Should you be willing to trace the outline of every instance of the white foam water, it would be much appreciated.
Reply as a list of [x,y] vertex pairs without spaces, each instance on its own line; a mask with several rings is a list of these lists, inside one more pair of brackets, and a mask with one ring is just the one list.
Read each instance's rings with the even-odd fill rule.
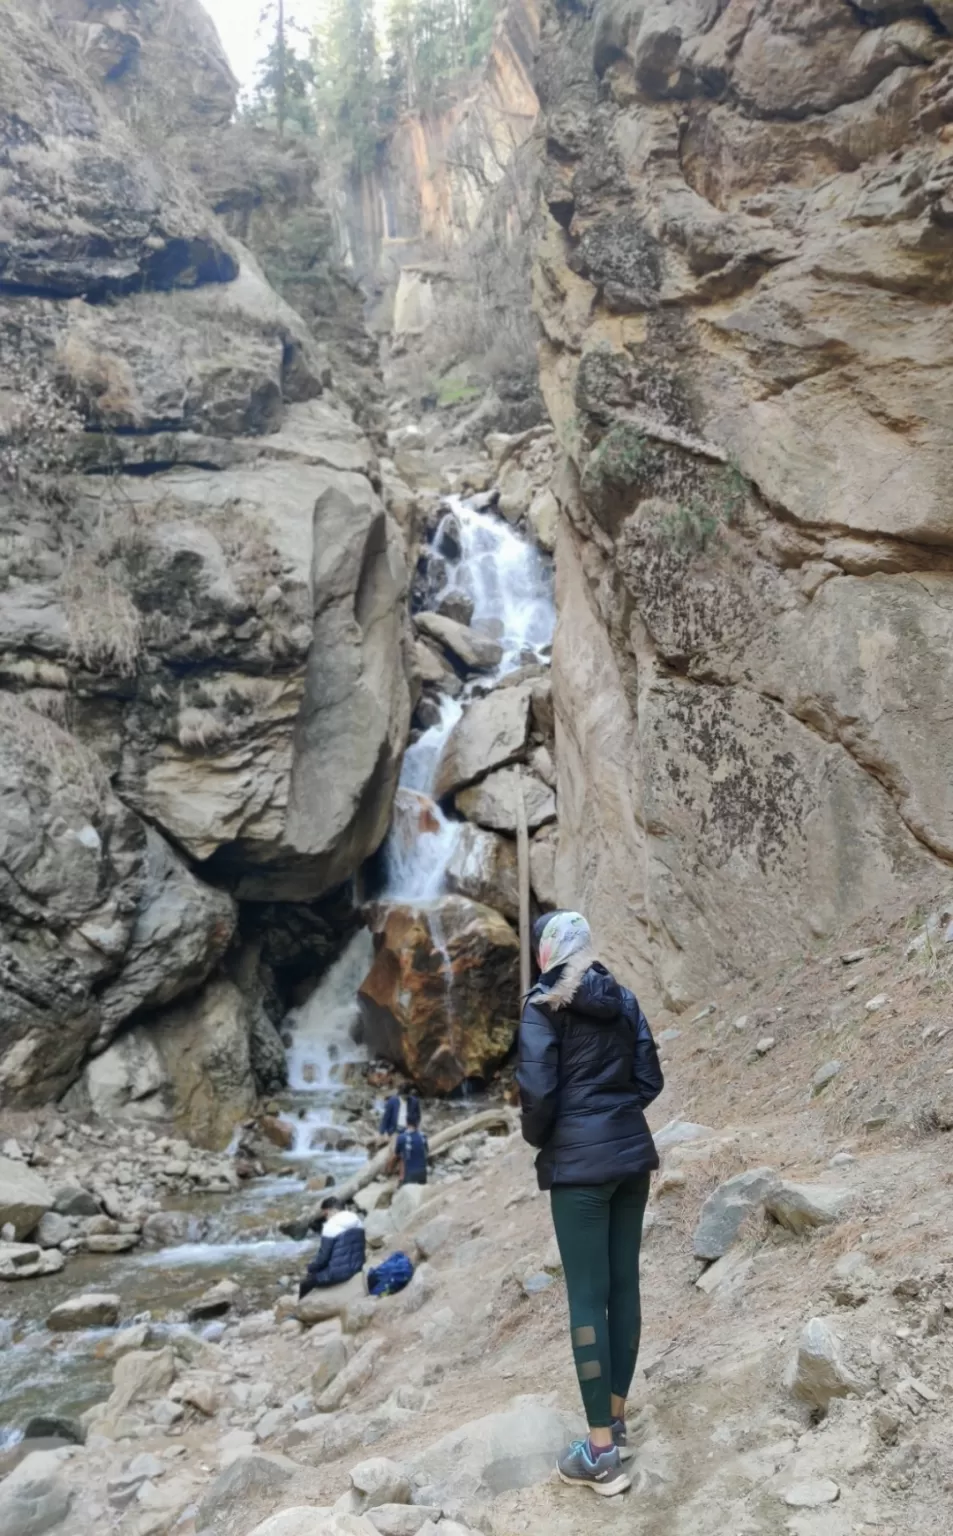
[[534,544],[521,536],[500,516],[476,510],[459,496],[446,497],[448,510],[436,533],[435,546],[441,548],[444,528],[452,521],[459,529],[461,554],[455,561],[442,554],[447,563],[447,580],[435,602],[435,607],[450,590],[460,590],[474,601],[471,627],[499,637],[504,654],[496,676],[501,677],[518,666],[531,654],[538,657],[552,643],[555,621],[551,565]]
[[288,1053],[289,1085],[293,1090],[308,1092],[337,1089],[344,1086],[340,1076],[342,1067],[365,1060],[364,1050],[355,1042],[354,1033],[361,1015],[355,994],[371,967],[373,955],[372,936],[362,928],[353,937],[344,951],[328,970],[307,1002],[287,1015],[285,1023],[292,1031],[292,1044]]

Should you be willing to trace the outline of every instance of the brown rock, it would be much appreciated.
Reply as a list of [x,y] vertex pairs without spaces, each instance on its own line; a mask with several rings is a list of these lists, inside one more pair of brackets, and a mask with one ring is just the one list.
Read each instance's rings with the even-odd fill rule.
[[291,1125],[280,1119],[270,1115],[264,1115],[258,1122],[259,1128],[263,1135],[274,1145],[284,1150],[290,1150],[294,1144],[294,1132]]
[[518,1021],[518,938],[500,914],[459,896],[450,896],[429,907],[390,907],[379,913],[374,964],[359,993],[368,1047],[406,1070],[425,1093],[448,1093],[467,1079],[485,1077],[505,1056],[512,1045]]

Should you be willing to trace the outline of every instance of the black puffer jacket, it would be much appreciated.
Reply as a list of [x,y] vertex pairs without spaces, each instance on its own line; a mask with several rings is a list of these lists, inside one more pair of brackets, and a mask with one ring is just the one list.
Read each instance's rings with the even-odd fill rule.
[[299,1298],[303,1297],[316,1288],[326,1287],[343,1284],[363,1269],[366,1256],[366,1238],[363,1224],[346,1229],[332,1237],[322,1237],[320,1247],[308,1266],[306,1274],[299,1287]]
[[521,1018],[519,1077],[523,1137],[540,1151],[536,1163],[540,1189],[561,1185],[605,1183],[659,1167],[659,1159],[643,1111],[662,1091],[664,1081],[651,1031],[634,994],[619,985],[603,966],[595,963],[584,975],[570,1005],[559,1009],[546,1005],[546,978],[527,998]]

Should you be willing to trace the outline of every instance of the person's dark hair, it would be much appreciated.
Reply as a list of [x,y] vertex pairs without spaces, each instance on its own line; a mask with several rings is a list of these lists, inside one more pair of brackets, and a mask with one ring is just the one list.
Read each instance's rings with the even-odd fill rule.
[[401,1085],[398,1091],[400,1097],[405,1098],[412,1096],[413,1092],[413,1086],[404,1081]]
[[342,1203],[338,1198],[332,1195],[324,1199],[321,1203],[320,1208],[322,1212],[328,1212],[334,1210],[338,1210],[342,1209]]
[[543,914],[533,923],[531,935],[533,958],[537,965],[540,945],[545,928],[552,918],[567,909],[557,909]]

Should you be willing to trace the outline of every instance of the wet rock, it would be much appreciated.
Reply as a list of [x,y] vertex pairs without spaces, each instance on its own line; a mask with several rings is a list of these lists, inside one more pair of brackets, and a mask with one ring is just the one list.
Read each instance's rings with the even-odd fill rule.
[[297,1470],[296,1464],[285,1458],[256,1451],[236,1458],[215,1480],[203,1495],[196,1512],[195,1527],[197,1533],[209,1531],[215,1536],[227,1536],[236,1517],[242,1516],[260,1499],[280,1496]]
[[85,1246],[88,1251],[94,1253],[115,1254],[129,1251],[139,1245],[141,1239],[138,1233],[119,1232],[112,1234],[97,1234],[86,1237]]
[[0,1247],[0,1280],[21,1280],[57,1272],[64,1267],[65,1261],[63,1254],[57,1249],[42,1250],[39,1245],[8,1242],[1,1242]]
[[283,1150],[290,1150],[294,1144],[294,1129],[289,1123],[275,1116],[265,1115],[258,1120],[258,1127],[261,1132],[271,1144]]
[[[450,1093],[468,1079],[484,1078],[506,1057],[514,1041],[519,1017],[518,936],[499,913],[461,897],[451,895],[425,907],[391,905],[375,916],[375,961],[358,994],[368,1048],[406,1070],[425,1093]],[[458,1018],[467,1020],[466,1030],[456,1027]],[[452,983],[452,1008],[447,1007]]]
[[738,1175],[719,1186],[705,1202],[693,1239],[693,1249],[696,1259],[713,1260],[720,1258],[737,1238],[745,1220],[761,1206],[766,1196],[775,1190],[779,1182],[776,1172],[770,1168],[761,1168]]
[[147,1215],[142,1228],[142,1241],[149,1246],[160,1247],[174,1246],[187,1240],[190,1224],[190,1218],[185,1212],[161,1211]]
[[443,1507],[455,1502],[487,1501],[503,1493],[544,1481],[551,1475],[554,1459],[579,1429],[576,1416],[560,1411],[537,1397],[517,1398],[509,1409],[465,1424],[447,1434],[419,1454],[411,1469],[419,1501],[438,1504]]
[[9,1223],[13,1226],[16,1241],[23,1240],[31,1236],[43,1215],[53,1207],[54,1195],[44,1180],[24,1163],[0,1156],[0,1227]]
[[57,1440],[61,1442],[80,1445],[86,1442],[86,1429],[79,1420],[63,1415],[35,1415],[29,1419],[23,1430],[24,1441],[43,1440]]
[[461,590],[454,588],[446,592],[437,605],[436,611],[439,616],[447,618],[465,627],[469,626],[473,617],[474,601],[470,596]]
[[35,1451],[27,1456],[0,1484],[0,1529],[4,1536],[41,1536],[61,1523],[68,1515],[73,1496],[64,1462],[64,1453],[59,1451]]
[[447,890],[495,909],[512,921],[518,920],[518,876],[516,847],[513,841],[481,827],[466,823],[460,829],[446,872]]
[[841,1339],[822,1318],[814,1317],[806,1324],[800,1338],[796,1357],[791,1363],[785,1376],[785,1387],[796,1398],[823,1412],[827,1410],[832,1399],[863,1394],[866,1384],[845,1360]]
[[496,768],[501,768],[525,755],[528,748],[533,683],[524,683],[516,686],[499,688],[471,703],[451,733],[443,752],[436,776],[435,795],[439,799],[466,787]]
[[111,1293],[84,1293],[60,1304],[48,1315],[46,1325],[51,1331],[64,1332],[99,1327],[113,1327],[118,1324],[121,1304],[119,1295]]
[[496,640],[488,638],[448,617],[433,613],[423,612],[416,616],[417,627],[424,635],[433,640],[459,665],[467,672],[478,672],[491,671],[499,666],[503,654],[502,645]]
[[190,1320],[219,1317],[229,1311],[241,1294],[241,1287],[235,1282],[223,1279],[208,1289],[188,1307],[187,1314]]
[[850,1203],[850,1191],[819,1185],[796,1185],[783,1181],[767,1194],[764,1201],[766,1212],[775,1222],[796,1234],[835,1223]]
[[490,830],[515,835],[517,828],[516,795],[522,790],[529,830],[533,832],[556,819],[556,798],[550,786],[525,769],[501,768],[474,785],[458,793],[455,802],[457,809],[466,819]]

